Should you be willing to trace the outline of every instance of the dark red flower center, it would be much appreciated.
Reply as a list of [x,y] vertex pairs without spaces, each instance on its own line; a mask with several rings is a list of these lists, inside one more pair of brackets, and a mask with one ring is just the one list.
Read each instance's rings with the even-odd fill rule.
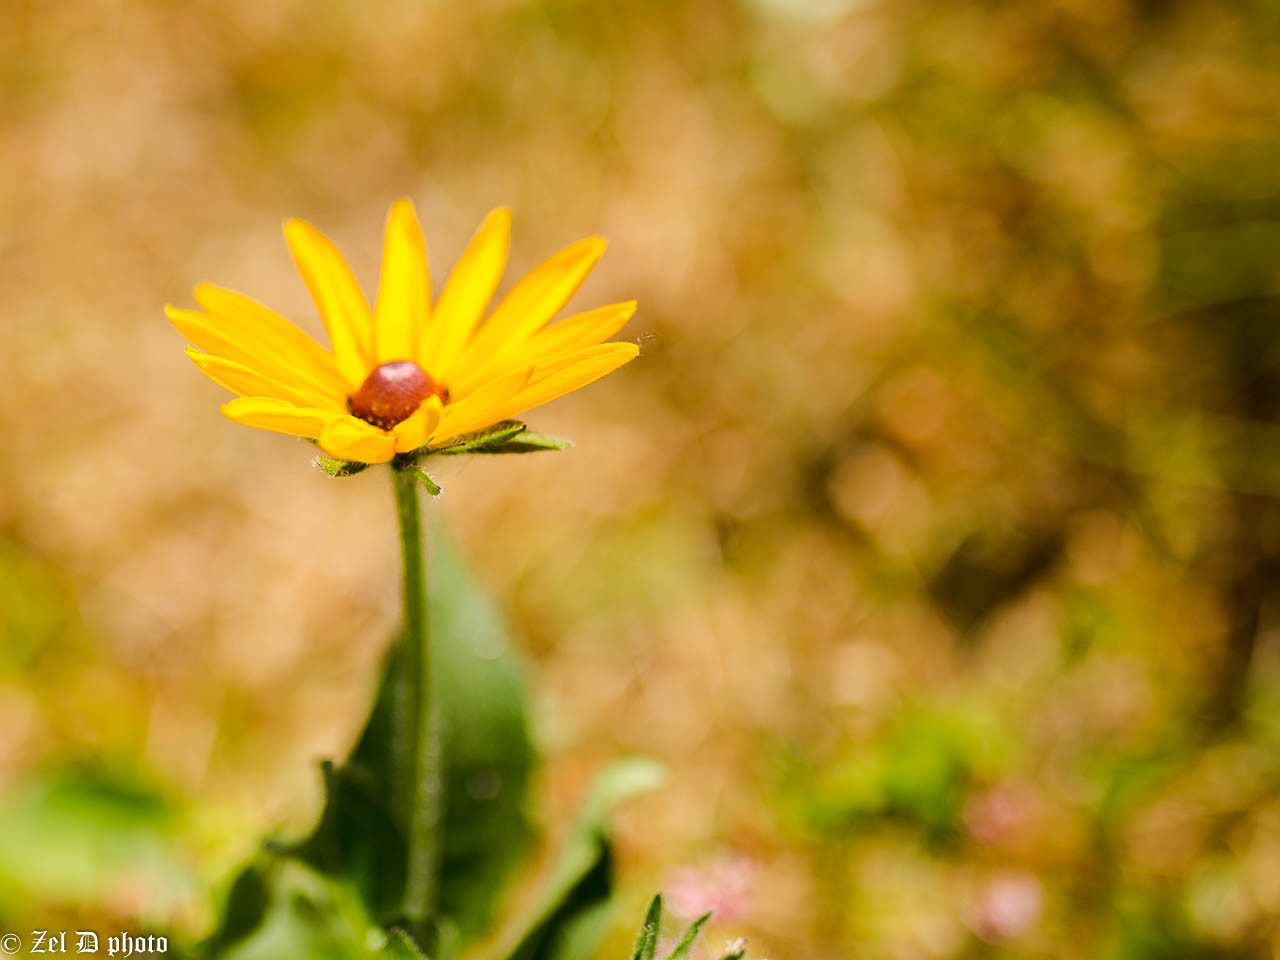
[[347,407],[353,415],[384,430],[389,430],[416,412],[422,403],[433,395],[439,395],[443,403],[447,402],[448,392],[442,385],[438,385],[422,368],[412,361],[398,360],[384,363],[371,372],[356,392],[347,397]]

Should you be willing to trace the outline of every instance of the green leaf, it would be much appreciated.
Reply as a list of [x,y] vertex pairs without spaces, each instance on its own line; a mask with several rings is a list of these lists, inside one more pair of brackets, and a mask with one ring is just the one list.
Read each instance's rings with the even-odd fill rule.
[[[251,885],[237,888],[247,874],[243,873],[231,890],[233,899],[245,895],[258,922],[235,938],[213,937],[198,950],[197,955],[230,960],[276,960],[284,956],[300,960],[373,960],[387,957],[386,938],[365,911],[359,895],[344,882],[327,877],[296,861],[276,857],[259,870]],[[411,960],[415,954],[392,952],[390,956]]]
[[[524,807],[533,758],[528,732],[523,681],[499,613],[479,583],[469,573],[438,523],[429,541],[429,614],[433,685],[445,721],[446,739],[443,748],[445,793],[440,878],[439,956],[465,945],[487,929],[501,883],[526,851],[532,831]],[[411,744],[392,743],[390,722],[399,654],[398,644],[391,650],[373,711],[349,760],[341,766],[324,765],[326,804],[319,824],[304,842],[284,850],[331,876],[343,878],[357,890],[374,919],[388,929],[399,923],[405,879],[407,826],[393,811],[395,777]]]
[[549,873],[543,891],[532,910],[516,925],[505,946],[488,955],[489,960],[584,960],[592,956],[607,927],[607,909],[612,891],[613,854],[608,829],[608,818],[613,808],[630,796],[656,788],[664,778],[661,766],[647,759],[633,759],[614,763],[599,775]]
[[299,858],[327,875],[343,878],[357,890],[372,916],[389,926],[395,917],[404,888],[405,854],[402,827],[391,817],[385,789],[376,770],[356,761],[339,767],[327,761],[321,765],[325,791],[325,803],[319,824],[307,839],[295,846],[270,846],[271,850]]
[[312,461],[314,467],[332,478],[343,478],[353,476],[367,469],[371,464],[357,461],[350,461],[319,454]]
[[525,805],[534,758],[529,735],[525,687],[501,615],[484,589],[465,566],[440,524],[432,525],[429,609],[437,691],[443,710],[447,735],[445,744],[446,792],[443,856],[440,887],[442,911],[456,923],[464,943],[488,927],[496,901],[495,891],[527,851],[532,832]]
[[427,955],[421,952],[408,935],[403,930],[395,930],[391,934],[383,951],[384,955],[392,960],[428,960]]
[[429,960],[404,930],[394,929],[387,934],[369,918],[359,894],[343,881],[325,876],[296,861],[264,856],[257,859],[237,877],[228,898],[223,927],[195,950],[194,956],[233,960],[274,960],[283,956],[296,960]]
[[666,960],[680,960],[687,956],[702,927],[712,916],[711,912],[707,912],[695,920],[686,931],[680,942]]
[[194,888],[195,881],[173,845],[181,824],[168,797],[132,770],[102,768],[95,764],[52,771],[6,787],[0,799],[0,910],[10,908],[20,897],[33,901],[92,905],[109,903],[116,890],[130,878],[155,890],[157,909],[178,902]]
[[[402,646],[393,646],[370,718],[346,764],[323,764],[326,800],[321,818],[311,835],[295,847],[273,846],[233,884],[222,925],[206,944],[207,954],[226,960],[263,960],[277,956],[339,960],[368,957],[451,960],[488,931],[502,882],[526,850],[531,830],[524,807],[532,762],[522,679],[496,608],[462,562],[438,524],[430,541],[429,612],[433,691],[447,732],[442,748],[445,790],[439,886],[439,918],[414,934],[426,953],[402,931],[407,826],[393,801],[404,785],[395,779],[412,744],[393,742],[390,731]],[[491,955],[516,960],[589,960],[607,929],[614,860],[607,825],[611,810],[630,795],[657,786],[663,771],[651,761],[634,760],[612,765],[597,778],[532,909],[504,942],[512,945]]]
[[218,956],[238,942],[246,939],[264,924],[270,905],[269,866],[259,860],[255,860],[242,869],[233,882],[228,892],[217,928],[200,946],[197,952],[202,956]]
[[650,904],[644,920],[633,951],[632,960],[654,960],[660,932],[662,912],[662,901],[660,893],[654,897]]

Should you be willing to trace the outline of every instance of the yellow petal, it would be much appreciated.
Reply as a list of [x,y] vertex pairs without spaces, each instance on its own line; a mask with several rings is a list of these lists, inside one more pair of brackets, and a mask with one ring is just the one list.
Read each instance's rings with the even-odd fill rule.
[[[555,254],[523,278],[499,304],[468,345],[458,368],[463,371],[519,349],[527,339],[551,321],[573,295],[604,251],[606,242],[600,237],[588,237]],[[441,368],[441,375],[447,383],[452,371]]]
[[286,238],[298,268],[318,308],[329,336],[333,356],[337,366],[349,384],[356,385],[362,382],[373,365],[373,321],[367,302],[347,264],[334,244],[310,224],[293,218],[286,222],[284,229]]
[[637,301],[631,300],[598,308],[568,317],[542,330],[529,340],[526,346],[526,354],[540,358],[576,348],[599,344],[615,334],[631,319],[637,308]]
[[199,369],[216,383],[241,396],[276,398],[301,407],[313,407],[325,409],[332,405],[336,412],[343,412],[340,406],[329,397],[310,390],[304,386],[285,384],[267,377],[240,363],[200,352],[195,347],[188,347],[186,353]]
[[420,365],[439,381],[444,379],[444,372],[452,367],[477,326],[502,276],[509,249],[511,214],[506,208],[498,208],[491,212],[477,231],[452,272],[436,306],[420,346]]
[[340,374],[331,354],[298,327],[265,306],[244,295],[209,284],[199,284],[194,291],[194,297],[203,310],[214,320],[219,328],[249,344],[256,344],[287,357],[291,366],[304,374],[308,380],[340,396],[345,395],[354,384],[348,384]]
[[638,353],[638,347],[630,342],[606,345],[610,349],[599,355],[578,362],[530,385],[515,396],[509,404],[499,410],[495,420],[507,419],[586,385],[604,376],[633,359]]
[[375,359],[378,364],[394,360],[417,360],[417,340],[425,332],[430,308],[430,284],[425,241],[411,201],[402,198],[393,205],[387,219],[380,281],[374,319]]
[[548,326],[527,340],[523,346],[509,354],[504,353],[493,361],[480,363],[475,369],[460,368],[454,379],[457,390],[464,392],[510,367],[534,365],[581,348],[602,343],[621,329],[634,314],[637,306],[634,300],[602,307],[566,318]]
[[615,357],[626,351],[625,348],[635,346],[634,344],[620,343],[605,343],[582,348],[558,356],[554,356],[534,365],[531,370],[530,388],[563,370],[573,367],[582,362],[602,357]]
[[529,383],[529,371],[524,369],[512,371],[485,384],[458,402],[449,404],[445,409],[443,418],[432,439],[432,443],[440,443],[456,436],[488,425],[502,419],[496,412],[510,404],[512,400]]
[[426,444],[431,438],[441,420],[442,410],[439,399],[433,396],[426,401],[415,413],[393,428],[392,433],[395,438],[395,452],[400,453],[411,452]]
[[228,322],[222,317],[211,317],[196,311],[167,306],[164,311],[170,321],[189,342],[213,355],[236,362],[255,370],[272,380],[340,401],[347,391],[335,377],[326,377],[323,371],[307,367],[298,352],[260,338],[255,332]]
[[377,463],[389,461],[395,453],[395,436],[352,416],[343,416],[328,423],[319,436],[318,441],[322,449],[332,456],[343,459],[371,463]]
[[238,423],[275,432],[289,434],[310,439],[318,438],[328,424],[340,415],[327,410],[299,407],[276,398],[254,397],[242,397],[231,401],[221,407],[223,414]]

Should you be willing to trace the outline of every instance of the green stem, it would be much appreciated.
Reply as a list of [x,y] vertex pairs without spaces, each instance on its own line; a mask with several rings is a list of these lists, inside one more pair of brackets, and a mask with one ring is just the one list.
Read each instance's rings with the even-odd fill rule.
[[443,722],[433,687],[423,531],[417,479],[414,467],[392,467],[403,557],[403,623],[396,660],[392,776],[396,778],[392,788],[398,822],[407,825],[407,867],[402,909],[407,922],[419,937],[428,935],[434,924],[437,905],[443,794],[442,761]]

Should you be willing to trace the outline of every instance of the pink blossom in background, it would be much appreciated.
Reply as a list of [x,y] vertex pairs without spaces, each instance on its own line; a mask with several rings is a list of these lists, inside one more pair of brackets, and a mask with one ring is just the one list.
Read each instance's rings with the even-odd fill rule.
[[681,867],[674,871],[665,887],[664,898],[673,913],[684,918],[693,918],[712,911],[716,923],[730,923],[746,914],[755,885],[756,865],[750,858],[736,854],[716,858],[703,865]]
[[1009,782],[996,785],[970,798],[964,809],[964,821],[969,834],[983,844],[998,846],[1010,843],[1032,818],[1036,801],[1033,792],[1025,785]]
[[1023,871],[1011,871],[996,876],[986,883],[979,892],[970,926],[979,937],[990,942],[999,942],[1016,938],[1033,928],[1042,915],[1044,903],[1044,891],[1040,880],[1033,874]]

